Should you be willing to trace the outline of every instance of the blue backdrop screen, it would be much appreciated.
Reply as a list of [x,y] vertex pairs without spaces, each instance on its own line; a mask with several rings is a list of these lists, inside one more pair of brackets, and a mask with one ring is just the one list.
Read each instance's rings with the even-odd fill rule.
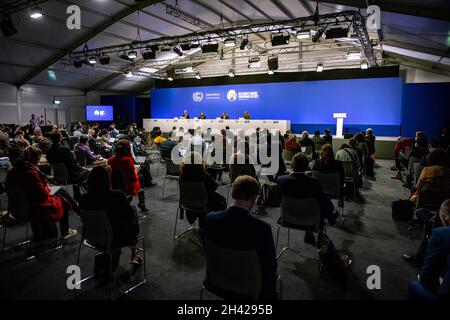
[[244,112],[248,111],[253,119],[267,119],[290,120],[293,127],[299,126],[305,129],[315,128],[319,129],[323,126],[334,127],[333,112],[345,112],[348,116],[344,123],[345,127],[357,127],[361,126],[384,127],[382,135],[398,135],[400,129],[402,109],[402,78],[371,78],[366,79],[312,81],[216,86],[160,89],[152,89],[152,118],[172,118],[181,116],[184,110],[188,110],[191,118],[197,117],[203,111],[208,119],[219,117],[223,111],[227,112],[231,119],[243,117]]

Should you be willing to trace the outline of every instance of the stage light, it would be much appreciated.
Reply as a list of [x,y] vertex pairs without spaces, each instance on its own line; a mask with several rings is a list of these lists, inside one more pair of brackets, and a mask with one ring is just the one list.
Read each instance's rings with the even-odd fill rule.
[[200,73],[196,73],[195,78],[197,79],[201,79],[201,77]]
[[61,103],[61,101],[55,97],[53,99],[53,105],[60,105]]
[[269,75],[273,75],[274,74],[274,70],[270,70],[269,68],[268,73]]
[[[269,71],[273,71],[278,69],[279,68],[278,57],[276,56],[271,56],[269,57],[268,58],[268,63]],[[270,72],[269,74],[271,74]]]
[[272,46],[276,46],[289,44],[290,35],[286,32],[282,33],[271,34],[271,40]]
[[97,57],[93,56],[89,57],[88,60],[89,64],[93,64],[92,65],[97,63]]
[[181,50],[176,46],[174,48],[173,46],[173,51],[179,56],[183,56],[183,54]]
[[130,59],[127,54],[123,54],[119,55],[120,58],[127,61],[132,61],[135,59]]
[[166,78],[170,81],[173,81],[173,78],[171,77]]
[[182,43],[184,44],[180,44],[181,50],[185,51],[189,51],[191,48],[191,44],[189,43]]
[[99,58],[101,59],[99,60],[101,65],[108,65],[110,62],[110,57],[107,55],[103,55]]
[[296,35],[297,39],[301,40],[302,39],[309,39],[311,35],[311,30],[307,29],[303,29],[296,32],[298,33]]
[[16,29],[12,23],[11,19],[12,18],[8,16],[3,18],[0,21],[0,29],[2,33],[5,37],[9,37],[14,35],[18,33],[17,29]]
[[167,79],[172,82],[175,77],[176,73],[174,68],[172,67],[166,69]]
[[218,42],[209,42],[207,43],[203,43],[202,46],[202,53],[211,53],[218,52],[218,46],[219,48]]
[[144,51],[143,53],[142,51],[142,56],[144,60],[152,60],[156,59],[156,52],[154,51]]
[[146,73],[155,73],[159,70],[158,69],[149,67],[142,67],[144,68],[141,68],[138,70]]
[[346,56],[346,59],[349,60],[360,60],[361,58],[361,52],[357,51],[349,51]]
[[76,60],[74,61],[73,62],[73,66],[76,68],[80,68],[82,67],[82,63],[84,63],[80,60]]
[[43,12],[42,8],[38,7],[33,7],[35,8],[31,9],[29,17],[33,19],[38,19],[42,17],[43,15],[42,11]]
[[317,65],[316,72],[322,72],[324,68],[323,64],[322,63],[318,63]]
[[258,57],[251,57],[249,60],[248,64],[248,68],[259,68],[260,66],[260,58]]
[[317,42],[322,36],[324,32],[324,30],[323,29],[319,29],[312,37],[312,41],[315,42]]
[[361,62],[361,66],[360,64],[361,69],[366,70],[364,69],[368,69],[368,63],[365,61]]
[[235,47],[236,45],[236,39],[232,38],[228,38],[224,40],[224,47],[231,48],[231,47]]
[[240,50],[244,50],[248,44],[249,40],[246,38],[241,41]]
[[131,59],[136,59],[137,57],[137,52],[135,51],[132,51],[128,52],[128,58]]
[[133,73],[130,71],[124,73],[125,78],[132,78],[133,77]]
[[229,77],[231,77],[231,78],[235,76],[235,74],[233,70],[229,70],[229,74],[228,72]]
[[327,30],[326,31],[326,39],[343,38],[349,37],[348,36],[349,28],[332,28]]

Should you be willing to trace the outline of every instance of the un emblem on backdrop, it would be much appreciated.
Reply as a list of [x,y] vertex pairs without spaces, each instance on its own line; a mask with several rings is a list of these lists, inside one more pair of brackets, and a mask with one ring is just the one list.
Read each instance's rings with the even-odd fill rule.
[[237,100],[237,92],[234,90],[229,90],[227,93],[227,97],[228,101],[232,102]]
[[199,102],[203,100],[203,93],[201,92],[194,92],[193,95],[193,99],[195,102]]

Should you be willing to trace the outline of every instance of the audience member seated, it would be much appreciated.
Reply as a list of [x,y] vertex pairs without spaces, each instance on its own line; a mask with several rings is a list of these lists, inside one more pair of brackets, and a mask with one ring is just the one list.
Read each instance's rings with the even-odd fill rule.
[[[186,182],[203,182],[207,191],[208,199],[208,211],[216,211],[225,209],[227,207],[226,200],[223,196],[216,192],[218,186],[214,179],[206,172],[206,165],[199,153],[195,152],[189,152],[184,158],[180,166],[180,180]],[[198,216],[199,220],[199,226],[201,230],[203,228],[204,216],[201,216],[197,213],[188,212],[186,214],[189,222],[192,224]]]
[[336,152],[336,157],[335,155],[336,160],[338,160],[342,162],[352,162],[354,166],[354,168],[359,168],[360,166],[358,155],[356,151],[349,145],[345,143],[341,145],[340,149]]
[[[139,226],[136,209],[130,205],[125,196],[121,191],[116,190],[112,190],[111,179],[112,168],[107,165],[100,165],[93,168],[88,177],[88,192],[81,197],[79,204],[80,209],[96,211],[100,210],[105,211],[112,228],[113,236],[111,247],[113,249],[127,245],[131,245],[137,237],[139,233]],[[132,247],[131,264],[141,264],[142,260],[139,255],[139,250]],[[102,268],[98,265],[107,257],[96,258],[96,262],[95,271]],[[114,269],[116,267],[120,256],[120,251],[113,258]]]
[[431,235],[426,246],[426,251],[423,265],[419,277],[419,282],[422,287],[430,292],[434,295],[440,297],[437,295],[446,295],[447,300],[450,292],[447,284],[446,292],[442,292],[440,289],[440,283],[439,279],[444,273],[446,270],[448,273],[448,267],[447,263],[450,252],[450,198],[441,205],[439,212],[439,219],[442,224],[442,227],[435,228],[431,231]]
[[332,145],[332,137],[330,129],[325,129],[324,132],[324,134],[322,138],[325,140],[325,143]]
[[[324,219],[327,219],[332,226],[335,222],[337,217],[334,210],[334,205],[324,191],[318,179],[307,175],[304,173],[308,170],[309,162],[308,157],[302,153],[297,153],[292,160],[291,167],[293,172],[289,175],[279,176],[277,182],[277,188],[280,196],[287,196],[298,199],[313,198],[317,199],[321,209],[321,228],[324,228]],[[315,244],[315,239],[312,232],[305,232],[305,243]]]
[[7,187],[21,189],[24,193],[30,208],[30,221],[35,241],[39,241],[57,236],[54,226],[54,221],[59,221],[61,238],[67,239],[76,235],[77,231],[69,227],[69,210],[78,211],[77,204],[65,190],[61,188],[53,195],[45,177],[39,170],[37,166],[40,160],[41,154],[41,150],[31,146],[24,151],[22,158],[16,161],[11,169],[7,172],[6,183]]
[[300,149],[300,145],[297,141],[297,139],[295,135],[290,135],[284,145],[286,151],[287,150],[297,152],[301,151]]
[[222,112],[221,119],[229,119],[229,117],[226,112]]
[[106,164],[107,160],[101,157],[103,156],[99,155],[95,155],[93,151],[91,149],[88,144],[89,139],[87,135],[82,135],[79,140],[79,141],[74,147],[74,151],[82,152],[86,157],[88,165],[89,164],[97,165]]
[[45,137],[40,133],[36,134],[35,134],[32,139],[33,141],[33,145],[41,150],[43,154],[46,154],[49,149],[50,149],[51,145],[51,141]]
[[243,118],[246,120],[250,120],[251,119],[250,115],[248,111],[245,111]]
[[339,173],[342,185],[343,190],[344,184],[345,172],[341,161],[335,159],[335,158],[332,146],[326,143],[322,148],[320,154],[320,159],[315,162],[312,170],[324,173]]
[[313,136],[312,139],[315,145],[317,145],[321,146],[326,144],[327,143],[324,138],[321,137],[320,132],[321,131],[315,131]]
[[199,119],[206,119],[205,113],[203,112],[201,112],[198,118]]
[[29,140],[25,138],[25,132],[22,130],[17,130],[16,134],[14,138],[14,142],[17,143],[20,141],[28,146],[30,146],[30,142]]
[[311,151],[314,158],[315,158],[315,145],[312,139],[309,138],[309,134],[307,131],[303,131],[302,136],[302,137],[299,142],[301,147],[311,148]]
[[266,300],[276,299],[276,279],[277,265],[276,254],[270,225],[250,214],[250,212],[255,204],[258,197],[260,187],[257,180],[249,176],[241,176],[236,179],[232,188],[232,196],[234,204],[230,207],[223,211],[209,213],[205,220],[204,234],[206,238],[216,246],[224,248],[229,248],[233,250],[256,250],[260,261],[262,276],[262,287],[259,299]]
[[135,167],[135,164],[131,155],[131,148],[130,141],[123,139],[118,142],[115,149],[115,155],[108,159],[108,163],[111,167],[114,173],[121,174],[123,178],[122,183],[125,183],[126,190],[125,191],[126,195],[129,199],[130,202],[135,195],[138,195],[139,200],[138,207],[144,212],[148,211],[145,204],[145,194],[144,190],[141,190],[141,185],[139,181],[139,177]]
[[[419,131],[417,132],[416,133],[415,142],[407,160],[411,157],[415,158],[416,159],[423,159],[421,158],[429,153],[428,144],[428,140],[424,131]],[[405,166],[407,166],[408,165],[408,161],[406,161]]]
[[422,171],[418,180],[415,187],[415,191],[410,199],[413,203],[417,203],[417,198],[420,194],[426,182],[431,183],[450,183],[450,168],[447,166],[448,160],[446,151],[442,149],[435,149],[429,154],[428,158],[428,162],[429,166],[425,167]]
[[73,133],[73,135],[74,137],[79,138],[83,135],[82,129],[82,125],[81,124],[77,124],[75,127],[75,129]]
[[155,136],[153,140],[153,143],[157,145],[159,145],[163,142],[167,140],[166,138],[162,137],[162,133],[161,130],[157,130],[159,131],[155,132]]
[[0,125],[0,157],[4,157],[8,154],[8,150],[10,145],[9,140],[9,135],[6,133],[5,128],[3,125]]
[[429,154],[434,150],[440,147],[439,144],[439,142],[440,141],[432,139],[428,144],[428,148],[429,152],[427,155],[422,156],[419,163],[421,166],[425,167],[429,165],[428,158]]
[[409,137],[398,137],[397,141],[394,147],[394,155],[395,167],[392,168],[392,170],[397,170],[397,175],[392,179],[401,179],[401,176],[400,171],[402,170],[404,159],[403,161],[402,156],[406,158],[409,154],[411,151],[414,144],[414,139],[413,139]]
[[353,137],[349,139],[349,143],[348,144],[352,150],[356,153],[359,166],[363,163],[363,156],[361,150],[357,147],[358,143],[356,139]]

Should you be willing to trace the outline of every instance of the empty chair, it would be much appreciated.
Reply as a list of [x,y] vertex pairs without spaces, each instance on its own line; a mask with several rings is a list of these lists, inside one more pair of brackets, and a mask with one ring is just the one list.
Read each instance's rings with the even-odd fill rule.
[[310,199],[299,199],[286,196],[282,196],[281,203],[281,215],[278,222],[279,226],[278,227],[276,241],[276,250],[278,247],[278,243],[280,228],[283,227],[288,229],[288,237],[287,246],[283,248],[281,252],[277,255],[277,259],[287,250],[289,249],[290,237],[290,229],[293,229],[318,233],[320,232],[321,211],[320,206],[317,200],[312,198]]
[[[142,248],[139,249],[143,251],[143,259],[144,277],[140,282],[125,290],[123,294],[127,294],[133,291],[137,288],[146,283],[147,273],[146,275],[145,242],[143,235],[139,235],[135,240],[128,244],[118,248],[112,248],[111,246],[114,236],[112,227],[105,211],[98,211],[84,210],[80,210],[80,215],[82,222],[82,238],[79,246],[76,265],[80,266],[80,259],[81,249],[83,246],[94,250],[99,254],[105,254],[109,256],[108,296],[111,298],[111,277],[113,270],[113,254],[118,251],[123,247],[134,246],[140,241],[142,242]],[[80,285],[96,276],[94,275],[82,279],[79,283]]]
[[172,180],[179,180],[180,174],[180,169],[179,165],[174,164],[172,160],[170,159],[165,159],[166,167],[166,171],[163,182],[162,194],[161,199],[165,199],[166,198],[174,195],[178,193],[177,192],[170,195],[165,195],[165,191],[166,181],[167,179]]
[[179,189],[180,193],[179,200],[179,205],[177,211],[175,222],[173,237],[174,240],[178,238],[184,234],[195,229],[193,225],[188,229],[179,234],[176,234],[177,226],[180,215],[181,210],[184,212],[188,211],[192,212],[196,214],[206,215],[208,212],[207,206],[208,204],[208,197],[206,187],[203,181],[199,182],[186,182],[179,179]]

